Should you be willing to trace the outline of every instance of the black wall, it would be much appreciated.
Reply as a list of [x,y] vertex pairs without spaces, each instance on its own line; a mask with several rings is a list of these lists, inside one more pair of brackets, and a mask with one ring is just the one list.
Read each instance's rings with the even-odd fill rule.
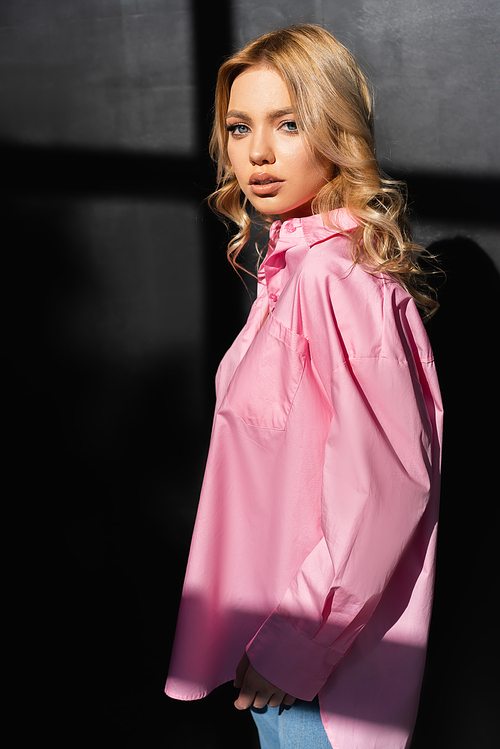
[[379,155],[386,170],[408,180],[418,239],[440,252],[447,282],[441,281],[442,310],[429,328],[439,368],[447,415],[438,580],[427,676],[413,749],[489,747],[495,712],[492,649],[497,564],[494,537],[497,489],[498,369],[497,345],[499,281],[498,8],[497,0],[325,0],[306,5],[295,0],[204,3],[184,0],[2,0],[0,7],[0,148],[3,180],[4,310],[5,516],[11,645],[16,664],[10,691],[17,730],[46,735],[54,746],[103,745],[141,747],[254,747],[252,721],[232,709],[230,686],[194,704],[175,703],[163,695],[177,606],[209,436],[215,367],[245,318],[249,295],[225,262],[226,233],[202,203],[215,182],[207,150],[215,73],[223,57],[261,31],[299,21],[321,22],[353,50],[375,83]]

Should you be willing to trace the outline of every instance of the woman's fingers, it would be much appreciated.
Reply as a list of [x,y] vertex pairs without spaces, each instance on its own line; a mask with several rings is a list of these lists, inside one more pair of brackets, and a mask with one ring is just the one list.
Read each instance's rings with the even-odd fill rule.
[[267,704],[271,707],[279,707],[283,702],[286,695],[282,692],[281,691],[277,691],[269,698]]
[[[256,707],[264,707],[273,691],[268,689],[270,685],[269,682],[259,675],[248,662],[248,667],[244,675],[238,697],[234,704],[237,709],[242,710],[246,709],[253,705]],[[241,660],[239,665],[243,664]]]
[[264,708],[268,703],[270,707],[277,707],[282,703],[288,705],[292,704],[296,699],[276,687],[256,671],[251,665],[246,654],[245,654],[238,665],[234,685],[241,690],[235,704],[236,709],[243,710],[253,706],[257,708]]
[[256,708],[264,708],[267,704],[271,707],[277,707],[281,704],[284,693],[278,690],[277,692],[267,691],[257,691],[253,688],[243,686],[237,699],[234,704],[237,709],[242,710],[248,709],[252,706]]

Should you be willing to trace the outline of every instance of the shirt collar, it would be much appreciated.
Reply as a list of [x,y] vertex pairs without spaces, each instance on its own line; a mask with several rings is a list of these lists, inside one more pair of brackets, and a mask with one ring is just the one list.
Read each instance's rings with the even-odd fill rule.
[[269,233],[269,245],[268,256],[276,250],[280,239],[286,237],[287,234],[293,234],[297,228],[301,227],[307,243],[310,247],[319,242],[338,233],[351,232],[359,225],[347,209],[341,208],[322,214],[316,214],[300,218],[292,218],[282,222],[278,220],[271,225]]
[[285,253],[302,241],[308,248],[337,234],[352,231],[359,225],[346,208],[340,208],[327,213],[298,218],[292,218],[282,222],[278,220],[271,225],[269,232],[269,245],[265,258],[259,269],[258,278],[261,284],[266,276],[268,284],[271,277],[286,266]]

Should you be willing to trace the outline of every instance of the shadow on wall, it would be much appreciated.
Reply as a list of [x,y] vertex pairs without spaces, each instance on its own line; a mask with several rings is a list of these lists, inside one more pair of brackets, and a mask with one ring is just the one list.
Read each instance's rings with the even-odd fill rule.
[[[108,355],[94,333],[78,325],[78,312],[83,300],[97,306],[101,290],[80,249],[71,212],[72,199],[21,196],[4,204],[3,318],[5,331],[2,348],[4,457],[4,519],[9,544],[10,641],[16,653],[16,705],[40,730],[49,731],[53,746],[87,746],[96,739],[112,747],[164,746],[178,730],[183,708],[173,716],[163,691],[208,436],[204,415],[194,411],[190,399],[192,362],[187,351],[165,349],[165,355],[137,366]],[[210,738],[211,705],[216,712],[225,711],[219,694],[201,707],[202,722],[186,726],[186,745],[225,746]],[[230,720],[247,720],[235,713],[230,698],[224,701]]]
[[419,718],[412,749],[439,749],[445,746],[461,749],[493,747],[496,728],[493,723],[498,703],[498,660],[492,598],[498,575],[498,426],[500,420],[498,332],[499,324],[500,276],[492,261],[473,240],[457,237],[433,243],[428,249],[437,256],[447,278],[439,290],[440,309],[427,327],[435,355],[445,409],[442,487],[436,590],[428,658]]

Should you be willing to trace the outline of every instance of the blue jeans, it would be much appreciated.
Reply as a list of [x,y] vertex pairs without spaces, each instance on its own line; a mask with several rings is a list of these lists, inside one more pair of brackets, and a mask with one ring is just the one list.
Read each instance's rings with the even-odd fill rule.
[[280,708],[272,708],[268,706],[261,709],[251,707],[251,713],[258,730],[261,749],[313,749],[332,749],[321,720],[319,705],[317,697],[311,702],[296,700],[290,708],[282,709],[281,715],[279,714]]

